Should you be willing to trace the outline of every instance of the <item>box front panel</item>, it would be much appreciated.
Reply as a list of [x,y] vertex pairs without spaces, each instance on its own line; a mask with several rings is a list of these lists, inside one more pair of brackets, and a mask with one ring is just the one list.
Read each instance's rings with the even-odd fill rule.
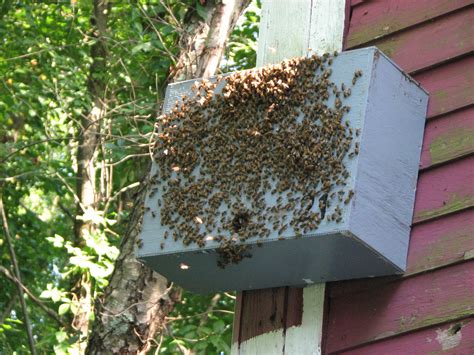
[[[370,80],[371,50],[361,50],[348,53],[342,53],[334,59],[330,79],[339,89],[344,88],[350,95],[346,97],[341,93],[341,101],[351,109],[345,115],[342,122],[349,121],[354,139],[352,145],[359,144],[358,135],[362,126],[366,108],[366,98]],[[175,241],[168,237],[166,241],[162,238],[165,233],[171,234],[171,230],[160,222],[159,200],[163,192],[163,184],[159,181],[153,186],[146,203],[150,211],[146,213],[142,231],[144,247],[139,251],[139,255],[160,254],[165,254],[202,249],[195,244],[184,246],[180,240]],[[316,229],[310,229],[303,233],[297,233],[290,225],[283,231],[273,229],[271,224],[267,223],[266,227],[272,231],[262,242],[274,240],[282,237],[286,239],[305,234],[322,234],[346,229],[352,203],[341,203],[341,198],[334,190],[326,196],[328,202],[324,212],[324,217]],[[181,100],[182,95],[193,95],[191,88],[195,80],[169,85],[164,106],[165,112],[170,112],[177,101]],[[346,191],[345,200],[349,191],[354,189],[357,163],[358,156],[344,157],[343,161],[348,173],[346,184],[342,189]],[[268,191],[264,191],[265,206],[274,206],[280,198],[282,204],[288,203],[284,195]],[[213,249],[219,246],[219,243],[209,238],[204,249]],[[281,217],[289,221],[293,218],[293,211],[290,207]],[[341,209],[339,222],[328,218],[335,213],[336,207]],[[314,212],[321,212],[318,198],[310,209]],[[218,235],[219,222],[214,228],[206,232],[211,236]],[[328,106],[333,107],[335,98],[334,94],[330,92]],[[259,236],[254,236],[245,242],[253,244],[260,240]],[[363,74],[353,83],[355,71],[359,71]],[[242,199],[244,205],[248,206],[250,202],[237,195],[236,199]],[[156,172],[158,168],[154,162],[152,174]],[[197,168],[192,174],[199,176],[199,172]],[[313,186],[315,192],[321,186]],[[222,88],[222,84],[216,91],[219,92]],[[302,113],[299,120],[303,119]],[[276,186],[272,185],[271,190]],[[229,237],[230,233],[225,236]]]

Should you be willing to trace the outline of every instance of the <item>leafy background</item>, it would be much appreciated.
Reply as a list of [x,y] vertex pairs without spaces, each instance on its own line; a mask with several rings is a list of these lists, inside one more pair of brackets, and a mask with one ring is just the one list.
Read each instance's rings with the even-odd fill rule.
[[[156,117],[161,105],[166,81],[179,53],[178,36],[183,31],[182,24],[189,11],[202,11],[201,2],[194,0],[177,1],[167,0],[124,0],[113,3],[108,23],[108,46],[107,71],[97,74],[107,84],[108,110],[104,119],[100,152],[97,161],[100,172],[97,184],[108,191],[109,199],[101,204],[97,212],[86,217],[101,227],[87,238],[83,248],[74,246],[74,223],[76,216],[75,190],[77,175],[77,150],[81,116],[86,115],[92,104],[87,89],[87,79],[91,62],[90,48],[95,40],[91,33],[92,2],[84,0],[36,1],[0,0],[0,189],[23,282],[33,295],[59,315],[60,322],[50,317],[28,296],[26,300],[39,353],[77,354],[78,334],[70,325],[77,311],[77,300],[71,291],[73,279],[83,274],[93,282],[93,298],[99,296],[107,284],[132,205],[134,190],[147,165],[149,143]],[[187,351],[210,354],[229,351],[235,295],[225,293],[201,297],[184,291],[182,300],[169,315],[165,330],[156,340],[160,353],[183,353]],[[24,330],[22,314],[15,285],[0,272],[0,353],[23,353],[28,351],[28,341]],[[255,67],[260,4],[255,0],[240,20],[229,40],[221,71],[225,72]],[[12,263],[3,233],[0,237],[0,265],[9,273]],[[103,171],[113,171],[113,175],[103,180]]]

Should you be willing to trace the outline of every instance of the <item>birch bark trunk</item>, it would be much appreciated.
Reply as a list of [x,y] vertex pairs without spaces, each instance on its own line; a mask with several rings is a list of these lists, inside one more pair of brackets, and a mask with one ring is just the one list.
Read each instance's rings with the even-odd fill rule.
[[[136,260],[134,251],[143,217],[147,178],[145,178],[136,194],[127,232],[123,238],[114,272],[102,298],[98,300],[95,309],[95,320],[88,344],[87,353],[132,353],[143,354],[153,346],[156,334],[163,328],[165,316],[170,312],[174,304],[180,297],[179,289],[171,287],[165,278],[142,265]],[[225,43],[236,22],[250,0],[228,0],[224,1],[208,1],[205,6],[206,12],[205,20],[195,13],[189,17],[179,43],[181,50],[177,66],[171,70],[170,81],[182,80],[210,76],[216,72],[225,47]]]
[[[84,247],[86,235],[94,233],[96,227],[86,216],[91,215],[97,211],[98,203],[100,197],[96,187],[97,160],[100,141],[100,127],[106,111],[106,80],[104,76],[107,69],[107,45],[106,41],[107,21],[110,8],[109,0],[93,0],[93,12],[91,20],[93,27],[92,32],[95,42],[91,47],[90,53],[92,61],[88,76],[88,92],[92,102],[92,107],[88,114],[83,116],[80,121],[79,142],[77,153],[77,195],[79,199],[77,206],[75,225],[75,237],[74,244],[78,247]],[[77,311],[72,322],[72,327],[79,331],[81,337],[80,346],[81,351],[85,350],[86,342],[89,331],[90,316],[93,311],[92,306],[92,280],[84,273],[80,278],[76,280],[72,290],[79,303]],[[88,211],[93,212],[88,215]]]

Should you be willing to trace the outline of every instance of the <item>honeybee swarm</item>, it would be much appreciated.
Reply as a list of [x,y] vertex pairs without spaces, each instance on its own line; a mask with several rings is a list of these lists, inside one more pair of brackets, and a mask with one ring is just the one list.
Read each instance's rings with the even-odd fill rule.
[[[340,223],[344,204],[348,204],[354,193],[344,190],[349,175],[344,162],[358,153],[352,128],[344,116],[350,110],[342,101],[351,94],[350,88],[340,88],[330,81],[332,55],[293,59],[255,70],[235,73],[214,82],[205,80],[194,83],[194,97],[185,97],[166,115],[162,116],[154,149],[158,171],[153,180],[163,185],[159,199],[161,223],[170,229],[170,236],[186,245],[195,243],[202,248],[209,239],[221,243],[218,249],[220,266],[238,262],[249,255],[249,246],[241,243],[252,237],[266,238],[275,230],[282,240],[283,232],[291,230],[298,236],[315,231],[323,219]],[[223,85],[222,93],[216,93],[216,87]],[[355,75],[356,79],[363,74],[358,70]],[[332,94],[336,100],[328,100]]]

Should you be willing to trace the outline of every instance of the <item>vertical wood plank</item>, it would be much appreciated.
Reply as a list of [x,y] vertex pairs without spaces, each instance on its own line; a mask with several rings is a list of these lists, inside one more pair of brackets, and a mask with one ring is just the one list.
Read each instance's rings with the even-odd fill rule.
[[301,325],[297,326],[291,326],[286,329],[285,342],[285,349],[284,354],[290,355],[293,354],[321,354],[321,344],[323,324],[324,303],[325,295],[325,284],[318,284],[304,288],[303,294],[303,311]]
[[[321,354],[322,327],[325,293],[325,284],[318,284],[304,289],[282,288],[266,290],[246,291],[239,295],[237,305],[242,308],[235,315],[240,318],[235,324],[232,350],[232,354]],[[298,0],[293,2],[265,0],[262,3],[259,43],[257,54],[257,66],[276,63],[288,58],[326,52],[341,51],[345,26],[346,0]],[[280,303],[283,293],[283,303]]]
[[245,325],[241,323],[240,336],[242,342],[256,336],[278,329],[284,329],[286,293],[286,287],[278,288],[244,291],[245,296],[243,301],[241,313],[242,317],[241,321],[245,321]]
[[257,337],[254,337],[245,341],[240,344],[240,348],[237,350],[234,346],[232,349],[232,355],[260,355],[267,354],[271,355],[276,354],[283,354],[284,350],[284,334],[283,329],[274,330],[274,331],[262,334]]
[[241,317],[242,319],[242,305],[243,301],[242,292],[238,292],[237,295],[234,309],[233,330],[232,339],[232,343],[239,343],[240,341]]
[[309,33],[308,46],[314,53],[321,54],[328,52],[341,51],[342,49],[345,26],[346,10],[346,1],[336,0],[313,0],[311,10],[311,15]]
[[302,56],[307,53],[311,12],[313,0],[300,0],[292,2],[291,5],[284,1],[278,1],[264,0],[262,3],[262,11],[258,44],[257,57],[257,66],[277,63],[287,58]]
[[303,288],[290,287],[288,290],[287,303],[287,308],[285,326],[286,329],[290,327],[297,326],[301,325],[302,321],[303,307]]

